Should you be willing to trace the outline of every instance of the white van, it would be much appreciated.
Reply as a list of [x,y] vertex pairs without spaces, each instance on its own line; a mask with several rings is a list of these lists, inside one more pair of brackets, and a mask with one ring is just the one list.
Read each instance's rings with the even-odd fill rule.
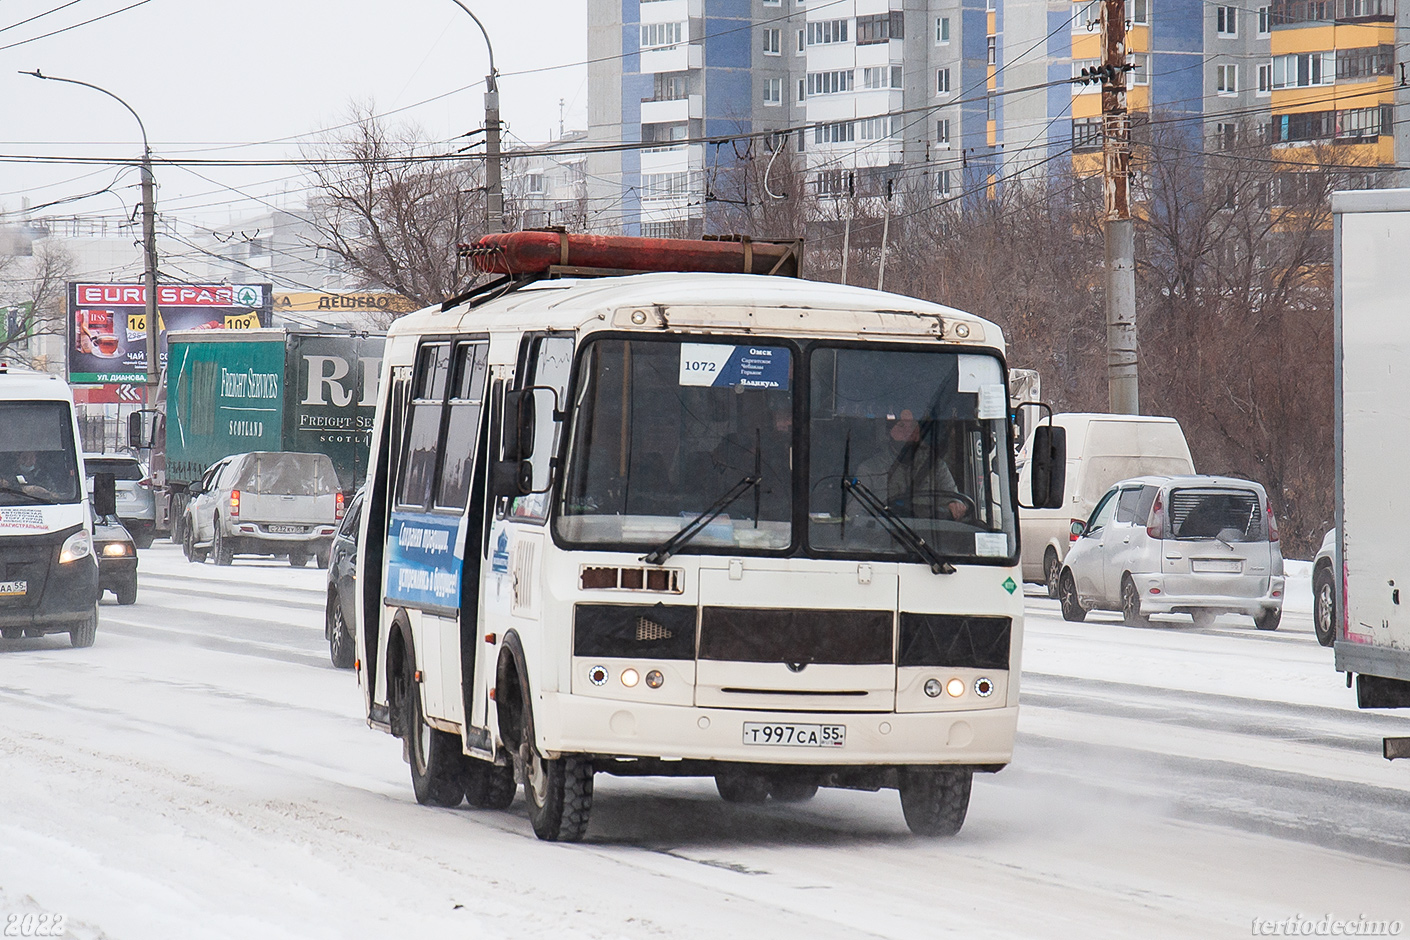
[[[0,365],[0,636],[7,640],[67,631],[75,647],[92,646],[96,634],[100,591],[98,562],[95,555],[87,486],[78,447],[79,437],[70,387],[53,376]],[[107,489],[106,500],[112,502],[112,474],[100,474]]]
[[[1180,425],[1174,418],[1096,413],[1065,413],[1054,415],[1052,424],[1066,429],[1067,462],[1064,509],[1020,509],[1022,578],[1027,582],[1046,583],[1050,597],[1057,598],[1057,579],[1071,542],[1074,523],[1086,523],[1098,501],[1118,481],[1147,475],[1160,476],[1190,475],[1195,473],[1190,451]],[[1019,493],[1022,506],[1031,504],[1029,464],[1032,442],[1030,436],[1019,456]]]

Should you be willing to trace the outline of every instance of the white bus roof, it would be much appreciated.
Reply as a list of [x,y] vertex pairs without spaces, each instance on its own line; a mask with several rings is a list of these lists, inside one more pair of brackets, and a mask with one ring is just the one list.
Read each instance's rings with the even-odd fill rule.
[[[943,339],[1003,350],[1002,334],[997,325],[954,308],[881,291],[787,277],[710,273],[652,273],[619,277],[539,281],[477,306],[458,304],[443,312],[438,305],[400,317],[389,330],[389,338],[440,332],[483,332],[498,329],[633,329],[655,331],[666,325],[691,329],[751,330],[766,333],[873,335],[895,338],[939,338],[943,323]],[[639,309],[648,316],[646,323],[633,323],[629,317]]]
[[0,401],[41,400],[65,401],[71,404],[73,399],[69,385],[57,376],[10,365],[0,367]]

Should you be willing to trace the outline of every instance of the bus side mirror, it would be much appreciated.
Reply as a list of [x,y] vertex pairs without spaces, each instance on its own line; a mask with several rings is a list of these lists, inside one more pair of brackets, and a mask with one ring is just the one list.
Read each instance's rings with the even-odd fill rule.
[[532,456],[534,447],[536,416],[535,400],[532,388],[507,392],[504,401],[504,415],[502,452],[504,461],[524,461]]
[[1066,455],[1065,428],[1048,425],[1041,425],[1034,429],[1030,476],[1032,508],[1055,509],[1063,505],[1065,485]]
[[116,513],[115,474],[106,472],[99,472],[94,475],[93,482],[93,489],[91,497],[94,510],[99,516],[109,516]]

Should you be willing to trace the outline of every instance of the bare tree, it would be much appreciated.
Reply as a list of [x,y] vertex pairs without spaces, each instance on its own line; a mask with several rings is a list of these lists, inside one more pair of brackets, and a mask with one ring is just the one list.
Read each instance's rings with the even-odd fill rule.
[[390,289],[421,305],[441,302],[465,291],[478,276],[457,253],[457,245],[475,240],[484,230],[484,199],[478,166],[470,159],[447,159],[443,148],[433,148],[422,142],[423,135],[414,125],[388,127],[367,104],[352,108],[353,124],[340,135],[310,151],[315,192],[310,207],[319,247],[338,257],[370,287]]
[[[66,336],[66,312],[67,282],[74,278],[75,259],[61,242],[46,238],[33,241],[30,256],[0,256],[0,313],[5,314],[5,322],[0,324],[0,356],[35,365],[44,352],[31,353],[29,337]],[[27,313],[27,329],[10,329],[11,325],[19,328],[21,316],[9,317],[11,306]]]

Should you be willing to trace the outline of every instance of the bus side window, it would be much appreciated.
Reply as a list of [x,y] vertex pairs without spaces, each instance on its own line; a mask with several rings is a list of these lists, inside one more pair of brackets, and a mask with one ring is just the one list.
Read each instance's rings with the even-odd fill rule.
[[476,462],[476,452],[480,438],[481,419],[488,366],[487,360],[488,344],[483,342],[457,345],[455,357],[454,383],[451,391],[444,437],[440,448],[442,465],[436,499],[436,506],[464,510]]
[[444,398],[449,374],[451,346],[445,343],[424,346],[419,352],[413,383],[413,395],[403,451],[402,470],[397,502],[399,506],[425,508],[430,503],[434,486]]
[[[566,409],[567,386],[571,375],[574,342],[571,336],[535,335],[526,337],[521,352],[521,368],[515,384],[520,389],[533,387],[554,389],[557,409]],[[555,420],[547,403],[555,397],[545,393],[536,393],[536,419],[532,456],[535,469],[534,489],[546,489],[552,482],[551,473],[562,439],[562,423]],[[542,522],[548,517],[549,493],[541,492],[514,499],[510,516],[518,520]]]

